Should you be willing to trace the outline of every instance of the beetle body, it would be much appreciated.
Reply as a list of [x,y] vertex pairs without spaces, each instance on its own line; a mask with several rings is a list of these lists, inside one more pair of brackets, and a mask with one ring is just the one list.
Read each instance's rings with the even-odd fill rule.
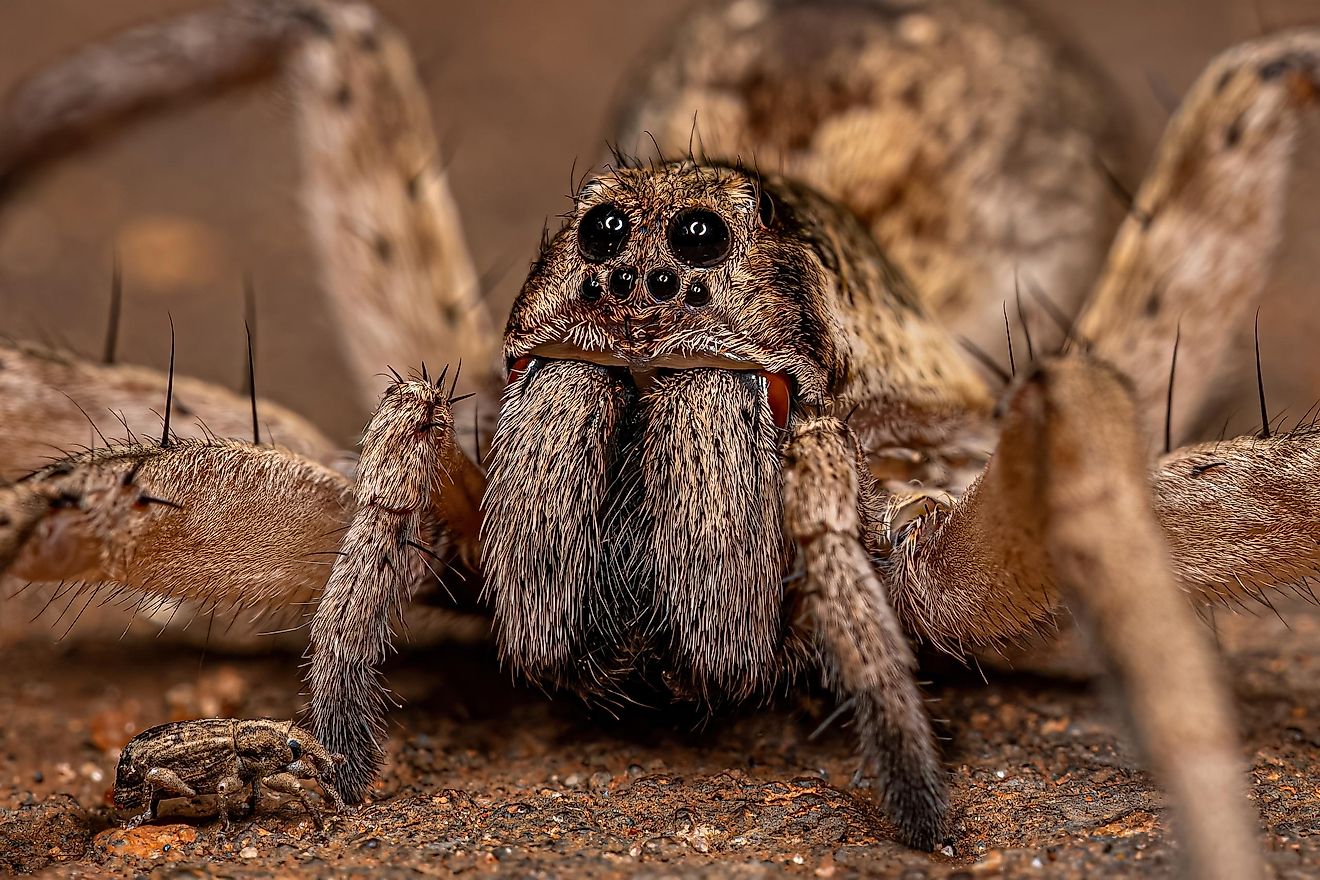
[[151,728],[134,737],[123,749],[117,768],[114,793],[116,806],[122,809],[145,809],[126,824],[130,828],[156,817],[160,801],[170,797],[215,796],[221,818],[227,827],[230,807],[242,801],[242,791],[249,790],[247,801],[254,810],[263,784],[278,792],[297,796],[319,829],[320,817],[307,800],[299,779],[315,779],[339,809],[343,807],[333,786],[334,768],[343,759],[330,754],[311,734],[289,722],[272,719],[245,720],[214,718],[165,723]]

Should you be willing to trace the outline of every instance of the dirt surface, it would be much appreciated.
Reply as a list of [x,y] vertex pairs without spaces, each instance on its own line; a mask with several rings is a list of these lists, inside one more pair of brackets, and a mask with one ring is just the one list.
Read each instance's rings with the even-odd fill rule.
[[[946,758],[953,770],[954,835],[947,853],[925,856],[895,844],[867,789],[853,788],[850,733],[844,720],[811,737],[832,706],[825,697],[801,698],[761,711],[711,721],[649,711],[621,721],[592,719],[578,705],[510,686],[481,644],[405,653],[390,667],[390,681],[406,705],[393,715],[388,765],[370,803],[331,820],[326,834],[317,834],[297,807],[268,799],[255,819],[240,819],[226,836],[215,819],[168,816],[126,833],[118,831],[107,805],[118,749],[136,731],[172,718],[209,714],[288,717],[300,709],[297,655],[221,657],[150,638],[51,646],[49,638],[21,638],[0,651],[0,870],[45,872],[45,876],[325,876],[330,872],[379,876],[443,875],[633,877],[689,876],[1164,877],[1173,875],[1174,856],[1161,797],[1122,739],[1108,703],[1062,663],[1051,673],[987,669],[988,685],[970,670],[942,669],[930,691],[947,726]],[[1280,877],[1320,877],[1320,610],[1298,604],[1279,606],[1283,618],[1220,615],[1218,631],[1237,691],[1254,798],[1264,817],[1261,841]]]
[[[43,871],[51,876],[326,876],[333,871],[365,875],[630,876],[1164,877],[1173,874],[1173,853],[1160,796],[1122,741],[1110,705],[1080,677],[987,669],[988,684],[971,671],[931,667],[937,715],[948,719],[946,756],[954,773],[955,833],[950,854],[915,854],[895,845],[868,792],[852,788],[851,732],[840,721],[812,739],[832,704],[817,696],[710,722],[663,712],[612,722],[506,682],[485,646],[465,644],[399,656],[389,675],[406,706],[394,714],[389,765],[371,803],[333,821],[323,837],[295,810],[270,804],[226,835],[209,819],[168,820],[121,835],[106,805],[118,748],[136,731],[171,718],[221,714],[287,717],[301,709],[297,652],[227,656],[86,621],[64,642],[50,620],[28,627],[16,604],[0,604],[0,872]],[[194,108],[141,127],[65,164],[0,215],[0,332],[66,341],[83,352],[99,348],[112,248],[124,253],[128,289],[121,349],[130,360],[163,367],[168,353],[167,310],[180,330],[185,372],[236,385],[244,364],[239,279],[251,269],[260,291],[259,363],[265,390],[349,442],[366,417],[338,393],[346,384],[297,217],[289,107],[275,88]],[[479,3],[384,0],[379,4],[408,32],[424,69],[477,264],[491,274],[491,305],[500,313],[512,296],[545,217],[561,210],[570,166],[598,157],[615,85],[684,4],[517,1]],[[1280,877],[1320,877],[1320,611],[1299,603],[1259,617],[1219,614],[1220,635],[1237,694],[1265,847]],[[1316,0],[1075,3],[1039,0],[1027,3],[1092,59],[1111,80],[1142,165],[1168,113],[1159,96],[1177,97],[1215,51],[1268,27],[1320,21]],[[1300,174],[1284,264],[1261,320],[1272,406],[1300,414],[1320,393],[1320,361],[1314,350],[1320,151],[1312,151]],[[126,24],[199,4],[190,0],[4,0],[0,5],[0,89],[43,61]]]

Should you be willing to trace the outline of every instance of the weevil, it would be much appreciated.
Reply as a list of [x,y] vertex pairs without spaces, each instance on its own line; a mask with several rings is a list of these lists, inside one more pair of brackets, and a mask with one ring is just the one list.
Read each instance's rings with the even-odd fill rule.
[[299,780],[314,779],[338,812],[345,807],[334,785],[335,769],[345,758],[329,752],[312,734],[289,721],[270,719],[248,720],[213,718],[164,723],[138,734],[123,748],[117,768],[114,791],[115,806],[121,809],[143,809],[124,824],[126,830],[157,818],[160,801],[173,797],[214,796],[223,827],[229,829],[231,809],[246,800],[250,813],[256,810],[263,787],[297,798],[319,831],[324,827],[321,817]]

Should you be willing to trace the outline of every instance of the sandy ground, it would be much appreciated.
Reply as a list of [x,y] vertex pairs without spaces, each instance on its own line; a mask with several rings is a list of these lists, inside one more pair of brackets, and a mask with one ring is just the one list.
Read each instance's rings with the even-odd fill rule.
[[[294,810],[268,809],[222,837],[216,823],[197,818],[116,834],[105,804],[117,750],[132,732],[173,717],[215,714],[288,717],[300,708],[297,652],[234,656],[85,625],[58,645],[50,620],[30,626],[7,604],[0,618],[0,872],[45,870],[54,876],[324,876],[328,873],[633,876],[793,874],[803,876],[1169,876],[1173,862],[1161,799],[1122,740],[1108,704],[1077,676],[991,670],[987,684],[971,671],[930,666],[938,714],[948,719],[946,755],[954,772],[955,836],[951,856],[914,854],[894,845],[867,792],[851,789],[850,731],[838,725],[811,739],[830,702],[819,695],[713,722],[654,714],[613,723],[507,683],[484,647],[460,645],[402,654],[389,673],[406,706],[394,716],[389,766],[370,805],[336,819],[322,837]],[[262,387],[349,443],[366,415],[338,395],[345,375],[315,293],[314,268],[298,228],[288,105],[279,93],[257,91],[154,121],[62,166],[0,215],[0,331],[64,341],[85,352],[100,347],[112,248],[124,252],[128,289],[121,349],[130,360],[163,366],[168,350],[166,311],[180,328],[185,371],[236,386],[242,373],[241,275],[251,269],[260,288]],[[683,6],[582,0],[554,4],[525,0],[478,4],[389,0],[381,4],[412,36],[451,155],[452,178],[478,265],[491,273],[496,310],[511,299],[545,216],[561,211],[570,165],[598,156],[617,80]],[[1220,614],[1220,637],[1237,691],[1256,801],[1264,816],[1262,841],[1281,877],[1320,876],[1320,611],[1299,603],[1257,617]],[[1316,0],[1074,3],[1038,0],[1029,4],[1109,76],[1141,166],[1168,113],[1158,94],[1179,95],[1214,51],[1267,27],[1320,21]],[[1272,406],[1301,414],[1320,394],[1313,284],[1320,262],[1312,244],[1320,223],[1320,151],[1313,150],[1300,178],[1284,263],[1261,320]],[[198,5],[184,0],[6,0],[0,7],[0,91],[23,71],[95,36],[161,12]],[[175,262],[153,259],[163,235],[190,256]]]
[[[950,854],[917,854],[896,845],[868,790],[852,788],[851,731],[839,723],[811,739],[831,703],[817,695],[715,721],[651,714],[615,721],[589,718],[577,705],[510,686],[484,648],[468,646],[405,653],[389,668],[390,681],[407,705],[393,715],[388,765],[370,803],[332,821],[319,835],[294,806],[266,805],[223,836],[216,820],[167,818],[129,833],[118,832],[106,806],[118,749],[134,731],[173,717],[221,714],[288,717],[299,708],[297,656],[220,657],[149,638],[53,645],[39,636],[0,650],[0,870],[37,871],[52,877],[328,876],[329,872],[398,877],[419,875],[645,877],[686,876],[1169,877],[1175,866],[1161,797],[1119,734],[1108,702],[1059,664],[1049,673],[987,669],[988,684],[971,670],[936,670],[934,714],[945,719],[945,756],[953,771],[954,833]],[[1280,878],[1320,877],[1320,612],[1308,605],[1282,605],[1282,617],[1219,614],[1219,632],[1242,720],[1252,794],[1263,816],[1261,842]]]

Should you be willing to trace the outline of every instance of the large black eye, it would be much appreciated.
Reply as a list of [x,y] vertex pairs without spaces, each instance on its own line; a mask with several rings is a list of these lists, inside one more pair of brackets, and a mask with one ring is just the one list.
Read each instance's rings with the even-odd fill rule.
[[626,215],[615,205],[607,203],[592,208],[582,217],[578,229],[579,249],[584,258],[591,262],[602,262],[616,256],[622,251],[628,240],[630,229],[630,223]]
[[727,256],[730,248],[730,235],[728,227],[721,217],[713,211],[702,208],[693,208],[679,212],[671,221],[669,228],[669,246],[674,255],[687,264],[698,267],[708,267],[716,265]]
[[293,759],[297,760],[301,758],[303,750],[301,744],[296,739],[290,738],[286,744],[292,754]]

